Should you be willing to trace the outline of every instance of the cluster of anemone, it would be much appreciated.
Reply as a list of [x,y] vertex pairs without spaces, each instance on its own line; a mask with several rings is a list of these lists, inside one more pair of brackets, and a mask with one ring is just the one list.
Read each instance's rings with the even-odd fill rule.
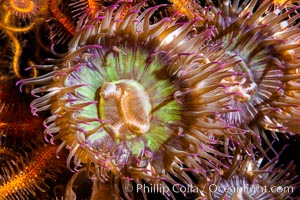
[[244,155],[237,151],[231,164],[232,164],[230,168],[223,171],[222,174],[214,173],[211,177],[211,182],[203,187],[206,192],[208,199],[255,199],[259,200],[268,199],[286,199],[291,198],[290,194],[294,192],[299,185],[299,183],[295,183],[296,176],[291,176],[289,169],[292,163],[290,163],[287,167],[283,168],[276,167],[279,154],[272,159],[266,161],[263,156],[257,156],[255,160],[248,155]]
[[[269,159],[262,143],[274,151],[266,133],[290,135],[299,133],[299,67],[300,37],[297,23],[299,16],[296,6],[286,7],[282,4],[267,0],[260,3],[256,0],[241,2],[237,0],[215,2],[207,0],[204,6],[200,5],[190,9],[196,14],[183,17],[182,13],[176,12],[153,21],[153,16],[163,5],[146,7],[146,2],[138,3],[120,2],[111,6],[100,8],[96,13],[83,15],[77,24],[74,36],[68,45],[68,51],[47,65],[36,65],[35,68],[51,72],[33,78],[20,80],[21,89],[24,85],[42,85],[31,90],[31,94],[37,98],[30,105],[33,115],[49,109],[51,113],[44,121],[44,139],[53,144],[58,145],[57,153],[66,148],[70,151],[65,163],[71,171],[85,171],[94,182],[93,192],[98,199],[104,198],[105,192],[100,192],[105,188],[111,192],[111,198],[121,198],[132,199],[137,194],[132,190],[128,192],[128,185],[157,185],[161,188],[171,188],[170,185],[195,186],[214,184],[234,188],[238,185],[273,186],[292,184],[293,180],[282,179],[283,173],[279,169],[271,173],[275,166],[276,157],[261,167],[257,154]],[[212,193],[211,189],[204,188],[195,193],[200,198],[205,197],[211,199],[227,198],[283,199],[292,194],[293,190],[273,196],[269,194],[243,194],[227,191]],[[170,189],[163,195],[168,199],[176,198]],[[141,190],[143,197],[147,198],[146,190]],[[78,177],[76,172],[72,181]],[[237,157],[243,161],[236,162]]]

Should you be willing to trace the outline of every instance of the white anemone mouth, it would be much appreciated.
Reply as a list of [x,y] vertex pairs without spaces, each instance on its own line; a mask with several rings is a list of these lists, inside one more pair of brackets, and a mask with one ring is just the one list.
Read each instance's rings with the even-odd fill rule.
[[104,128],[108,133],[112,133],[112,137],[119,139],[124,137],[128,139],[130,134],[140,135],[148,132],[150,128],[150,124],[152,107],[149,96],[141,84],[133,80],[125,80],[127,79],[114,82],[106,82],[102,85],[99,93],[100,97],[99,108],[99,113],[100,118],[110,121],[110,123],[105,124]]

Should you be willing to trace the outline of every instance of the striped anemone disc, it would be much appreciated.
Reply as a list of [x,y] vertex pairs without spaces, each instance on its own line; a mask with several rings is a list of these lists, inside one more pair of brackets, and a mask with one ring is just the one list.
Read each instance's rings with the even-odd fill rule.
[[[9,0],[5,1],[1,1],[3,2],[1,7],[2,11],[6,14],[4,21],[8,25],[9,23],[13,23],[16,26],[20,25],[20,21],[24,22],[27,24],[37,21],[39,17],[47,15],[48,11],[47,12],[48,5],[47,7],[48,1],[46,0]],[[9,17],[10,21],[7,21]]]

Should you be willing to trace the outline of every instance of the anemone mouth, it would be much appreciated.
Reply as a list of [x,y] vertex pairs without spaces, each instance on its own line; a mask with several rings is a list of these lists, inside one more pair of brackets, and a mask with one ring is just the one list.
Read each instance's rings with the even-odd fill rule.
[[[239,45],[238,49],[230,46],[227,52],[234,57],[233,59],[239,61],[231,70],[235,75],[222,81],[224,83],[232,83],[232,86],[227,88],[227,91],[233,93],[231,101],[229,103],[230,107],[240,111],[238,112],[226,114],[225,119],[229,124],[239,126],[247,125],[255,121],[261,114],[261,109],[266,105],[273,101],[281,95],[279,92],[283,85],[282,78],[284,74],[279,63],[273,62],[277,59],[272,54],[268,46],[264,46],[267,48],[259,47],[260,49],[245,47],[244,48]],[[263,39],[256,38],[256,40],[260,42],[261,47],[264,41]],[[247,55],[243,55],[243,51],[248,49]],[[251,39],[248,44],[252,44]],[[241,51],[241,53],[236,53]]]
[[112,134],[112,137],[119,139],[123,137],[129,139],[132,134],[139,136],[147,132],[150,128],[151,113],[152,107],[149,96],[141,84],[136,81],[128,79],[124,79],[116,82],[106,82],[101,86],[99,94],[100,95],[99,110],[99,117],[109,122],[103,127],[108,133]]

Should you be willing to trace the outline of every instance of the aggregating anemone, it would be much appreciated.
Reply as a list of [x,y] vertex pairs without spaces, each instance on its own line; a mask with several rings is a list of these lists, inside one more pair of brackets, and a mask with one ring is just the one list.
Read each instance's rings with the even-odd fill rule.
[[[53,72],[40,77],[19,81],[23,84],[37,83],[47,85],[32,90],[32,94],[36,96],[42,92],[48,92],[44,96],[38,97],[31,104],[33,114],[43,110],[51,109],[52,115],[45,120],[45,139],[53,142],[58,139],[62,141],[57,151],[66,146],[70,151],[67,163],[70,169],[72,159],[76,170],[82,162],[95,168],[96,174],[101,181],[106,181],[111,174],[120,178],[123,187],[132,180],[140,184],[143,180],[149,183],[157,182],[163,185],[167,182],[176,183],[173,176],[180,180],[182,184],[194,184],[184,171],[189,171],[206,176],[206,168],[213,168],[216,163],[222,165],[217,157],[226,155],[216,150],[213,144],[223,144],[213,139],[216,135],[236,135],[236,127],[231,127],[214,117],[219,113],[234,112],[229,109],[223,109],[216,100],[222,101],[229,94],[222,89],[229,84],[220,84],[220,80],[233,74],[225,70],[233,65],[230,58],[222,53],[218,45],[212,45],[208,48],[203,48],[211,33],[210,29],[203,33],[196,36],[189,35],[197,19],[184,23],[177,23],[179,16],[172,18],[165,18],[154,24],[149,25],[149,19],[158,6],[139,12],[142,4],[137,5],[129,10],[121,20],[121,15],[126,4],[110,6],[92,20],[87,17],[82,18],[77,27],[77,33],[70,43],[68,53],[62,56],[60,60],[55,61]],[[209,60],[218,60],[213,62]]]
[[[215,27],[213,42],[222,42],[222,46],[226,49],[226,54],[232,55],[235,59],[241,61],[231,69],[242,74],[238,77],[227,79],[223,81],[237,83],[233,86],[228,88],[229,91],[236,91],[236,95],[231,96],[233,97],[228,106],[241,111],[225,114],[224,119],[230,124],[249,129],[255,124],[255,126],[261,126],[263,129],[275,132],[291,133],[285,125],[294,118],[299,118],[299,113],[294,110],[298,107],[297,100],[297,84],[294,82],[299,79],[298,74],[294,72],[299,66],[299,28],[296,21],[299,17],[296,6],[284,12],[283,9],[284,5],[283,3],[276,7],[271,0],[261,2],[255,1],[220,1],[217,8],[212,1],[207,1],[208,7],[202,8],[200,14],[206,22],[206,27]],[[200,25],[199,29],[206,28]]]
[[[22,79],[17,57],[24,52],[14,54],[13,72],[21,79],[16,83],[22,90],[25,86],[35,98],[30,105],[33,116],[47,115],[44,121],[44,141],[56,148],[56,154],[67,152],[67,157],[61,157],[72,176],[67,187],[55,186],[53,194],[57,199],[60,188],[64,191],[64,199],[80,199],[78,192],[91,189],[90,199],[146,199],[152,192],[159,193],[167,199],[177,199],[179,195],[201,199],[224,199],[228,198],[247,199],[287,199],[299,186],[297,177],[283,176],[296,169],[290,167],[282,171],[276,163],[282,155],[276,153],[278,148],[268,141],[275,137],[283,143],[297,139],[294,135],[299,133],[299,42],[298,7],[289,2],[248,0],[226,0],[193,2],[189,1],[166,1],[164,5],[154,0],[149,1],[104,1],[68,0],[56,1],[43,1],[40,16],[52,16],[51,20],[57,22],[58,30],[69,30],[71,40],[66,47],[66,39],[59,34],[50,33],[50,46],[41,48],[52,50],[53,58],[30,67],[36,71],[32,78]],[[250,194],[245,191],[251,187],[269,187],[291,187],[289,192]],[[22,148],[15,148],[16,141],[2,143],[3,129],[0,133],[0,151],[3,145],[13,149],[10,155],[19,154]],[[91,182],[81,188],[77,183],[86,181]],[[215,191],[214,185],[218,188],[231,188],[225,191]],[[191,193],[181,188],[199,188]],[[67,51],[61,54],[54,52],[57,48],[60,52]],[[14,34],[13,30],[3,30],[9,33]],[[244,191],[236,191],[240,186]],[[4,194],[13,198],[13,194]],[[23,1],[33,3],[37,1]]]
[[229,169],[225,170],[220,174],[215,173],[211,179],[211,183],[207,185],[206,191],[208,199],[255,199],[259,200],[268,199],[288,199],[298,186],[293,181],[297,177],[288,172],[292,163],[287,164],[281,168],[276,167],[280,153],[266,162],[266,158],[256,155],[255,159],[241,153],[236,152],[235,156]]

